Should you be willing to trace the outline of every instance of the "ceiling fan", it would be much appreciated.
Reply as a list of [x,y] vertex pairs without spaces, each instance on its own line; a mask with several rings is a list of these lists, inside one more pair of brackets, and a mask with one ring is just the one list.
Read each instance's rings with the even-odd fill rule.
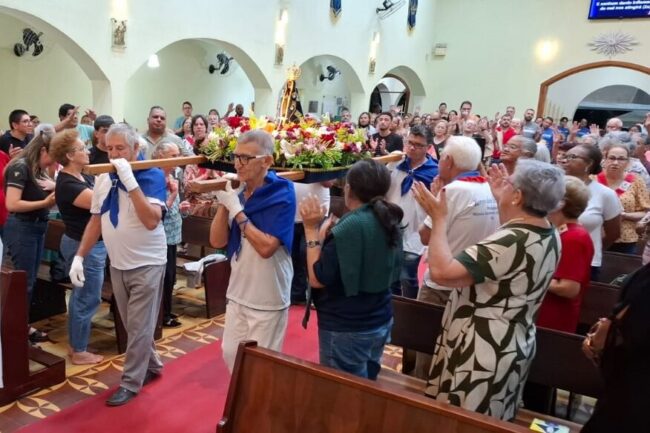
[[15,43],[13,50],[15,55],[19,57],[23,56],[26,53],[33,47],[32,56],[34,57],[38,56],[43,52],[44,48],[41,39],[43,32],[36,33],[35,31],[29,28],[25,28],[23,31],[23,43]]
[[229,57],[226,53],[223,52],[216,55],[217,63],[214,65],[210,64],[208,68],[210,74],[212,74],[219,70],[220,75],[225,75],[229,72],[230,68],[230,63],[233,59],[233,57]]

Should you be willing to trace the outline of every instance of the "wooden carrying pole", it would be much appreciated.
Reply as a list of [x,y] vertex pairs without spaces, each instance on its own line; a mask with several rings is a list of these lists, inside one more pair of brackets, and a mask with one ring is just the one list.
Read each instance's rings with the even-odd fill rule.
[[[133,170],[139,170],[156,167],[163,168],[180,166],[192,164],[198,164],[207,162],[206,156],[191,156],[189,157],[183,157],[137,161],[130,162]],[[192,182],[189,188],[191,192],[198,193],[220,190],[225,189],[226,185],[229,181],[233,181],[233,187],[238,183],[235,179],[222,178]],[[84,168],[84,172],[88,174],[95,175],[115,172],[115,167],[109,163],[107,164],[99,164],[89,165]],[[296,181],[303,179],[306,174],[302,171],[278,171],[277,175],[289,180]],[[388,155],[372,158],[376,161],[385,164],[390,162],[399,161],[403,157],[403,153],[393,153]]]

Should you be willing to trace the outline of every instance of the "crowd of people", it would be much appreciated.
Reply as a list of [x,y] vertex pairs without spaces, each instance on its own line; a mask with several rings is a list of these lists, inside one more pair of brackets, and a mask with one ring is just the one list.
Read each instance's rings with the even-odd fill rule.
[[[129,338],[121,386],[106,402],[110,405],[126,404],[144,385],[159,377],[163,368],[152,341],[158,305],[163,305],[163,325],[175,328],[181,324],[171,307],[183,215],[195,212],[211,218],[210,244],[227,251],[231,266],[222,348],[225,363],[232,372],[238,343],[253,338],[261,346],[281,351],[291,302],[314,303],[317,312],[321,364],[374,380],[392,327],[391,295],[401,295],[446,307],[433,358],[418,353],[414,374],[426,380],[425,395],[502,419],[513,419],[521,403],[528,370],[535,353],[535,324],[575,333],[582,299],[590,281],[598,278],[604,250],[636,254],[650,223],[650,140],[650,118],[624,132],[622,120],[612,117],[603,130],[584,119],[572,122],[536,116],[529,108],[520,120],[511,106],[491,119],[473,114],[471,101],[464,101],[456,112],[443,103],[431,114],[361,113],[355,122],[347,109],[340,119],[364,130],[375,156],[400,152],[401,159],[386,166],[371,160],[359,161],[349,170],[342,189],[347,212],[338,220],[329,214],[330,184],[296,185],[276,175],[272,168],[274,145],[271,135],[259,129],[240,135],[232,157],[241,186],[207,194],[192,193],[193,182],[221,175],[196,166],[132,171],[130,161],[194,155],[216,125],[238,125],[245,119],[243,106],[230,104],[223,119],[214,108],[208,115],[194,114],[191,102],[184,101],[181,115],[168,127],[166,111],[160,105],[150,108],[146,131],[139,135],[133,127],[87,110],[90,125],[78,123],[78,106],[62,104],[58,123],[33,126],[32,117],[24,110],[13,110],[9,117],[10,129],[0,139],[4,187],[0,213],[2,240],[16,269],[26,270],[30,298],[41,259],[48,218],[61,216],[66,228],[59,249],[75,288],[69,302],[70,359],[76,364],[94,364],[104,359],[88,349],[91,319],[99,304],[105,266],[109,263],[113,289]],[[111,162],[116,173],[88,176],[82,172],[87,164]],[[47,334],[30,327],[30,342],[46,341]],[[418,273],[422,261],[428,266],[421,284]],[[650,257],[650,243],[643,250],[645,264]],[[629,409],[630,418],[639,417],[635,406]]]

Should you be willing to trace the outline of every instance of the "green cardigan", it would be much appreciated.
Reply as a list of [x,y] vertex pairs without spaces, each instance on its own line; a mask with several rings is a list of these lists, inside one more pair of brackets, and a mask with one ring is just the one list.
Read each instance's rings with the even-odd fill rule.
[[387,234],[369,205],[366,204],[343,216],[331,230],[335,240],[342,281],[346,296],[355,296],[361,293],[377,294],[388,290],[391,284],[399,279],[401,269],[402,253],[402,241],[400,236],[397,246],[392,249],[388,244]]

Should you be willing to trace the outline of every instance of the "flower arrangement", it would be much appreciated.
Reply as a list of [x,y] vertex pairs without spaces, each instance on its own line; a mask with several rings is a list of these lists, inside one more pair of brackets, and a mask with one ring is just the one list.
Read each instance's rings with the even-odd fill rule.
[[277,124],[266,118],[251,117],[242,121],[238,127],[224,126],[217,127],[209,133],[206,144],[201,147],[201,152],[212,162],[218,162],[229,161],[240,135],[252,129],[263,129],[271,134],[275,142],[274,157],[274,168],[286,169],[310,170],[311,169],[330,170],[351,165],[358,160],[371,157],[372,153],[366,142],[365,131],[357,130],[349,123],[337,122],[331,122],[327,116],[320,122],[312,117],[304,117],[298,122],[293,123]]

